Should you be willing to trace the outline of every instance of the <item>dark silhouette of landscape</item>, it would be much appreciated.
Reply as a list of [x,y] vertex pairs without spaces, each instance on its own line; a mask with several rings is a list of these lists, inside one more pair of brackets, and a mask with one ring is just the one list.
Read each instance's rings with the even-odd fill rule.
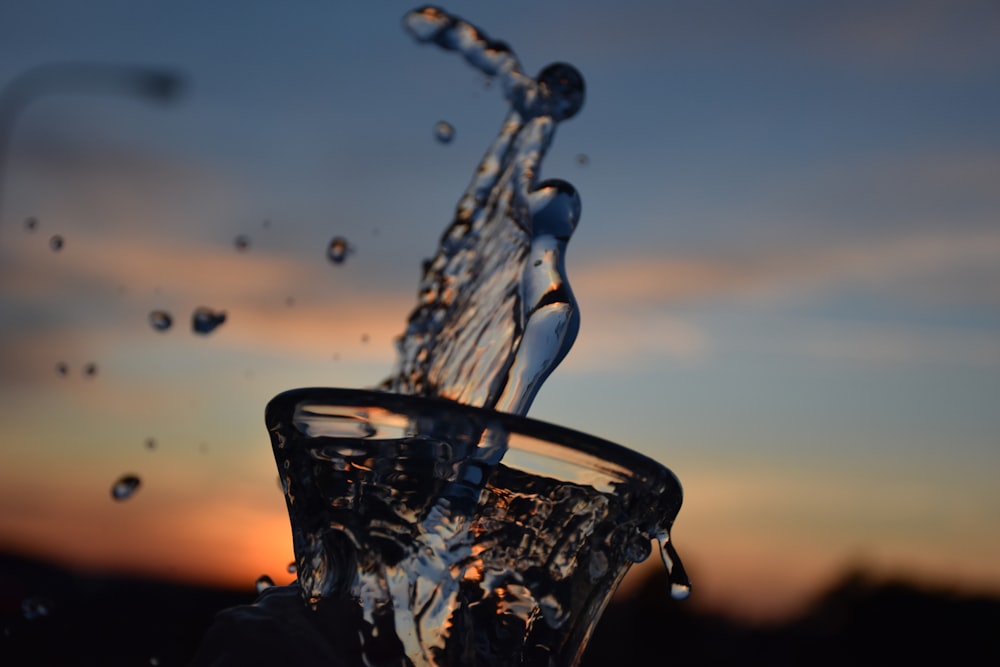
[[[584,656],[583,667],[631,664],[697,666],[738,664],[742,666],[934,664],[1000,664],[1000,598],[966,595],[918,587],[908,582],[884,582],[857,571],[845,574],[796,619],[773,624],[751,624],[698,611],[696,607],[666,597],[665,575],[658,571],[628,601],[611,603],[605,613]],[[256,592],[221,590],[156,581],[79,573],[35,560],[9,555],[0,558],[0,664],[14,666],[103,665],[188,665],[218,610],[254,601]]]

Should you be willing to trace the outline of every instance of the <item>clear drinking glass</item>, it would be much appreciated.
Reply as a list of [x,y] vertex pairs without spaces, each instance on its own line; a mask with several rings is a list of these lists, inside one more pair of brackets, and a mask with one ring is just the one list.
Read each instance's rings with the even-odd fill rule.
[[681,504],[681,489],[673,473],[655,461],[611,442],[547,423],[446,401],[373,391],[317,388],[292,390],[275,397],[267,407],[266,419],[290,516],[300,593],[340,655],[364,665],[576,665],[605,605],[631,565],[650,556],[652,539],[659,539],[674,581],[683,583],[683,574],[669,541],[669,530]]

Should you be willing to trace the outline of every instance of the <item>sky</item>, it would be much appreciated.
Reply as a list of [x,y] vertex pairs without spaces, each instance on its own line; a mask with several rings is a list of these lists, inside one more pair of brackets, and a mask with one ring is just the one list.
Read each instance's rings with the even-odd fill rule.
[[[792,613],[852,566],[959,590],[1000,592],[1000,308],[1000,7],[991,1],[805,2],[799,1],[509,2],[443,5],[511,46],[529,74],[556,60],[574,64],[586,79],[587,99],[579,115],[560,125],[542,172],[574,183],[584,205],[566,265],[583,317],[577,345],[540,391],[529,416],[610,439],[660,461],[676,473],[686,493],[672,536],[694,583],[691,604],[756,619]],[[40,2],[0,4],[0,86],[41,63],[162,68],[183,78],[180,93],[167,103],[76,76],[50,82],[0,130],[0,548],[95,571],[129,572],[203,583],[249,586],[261,573],[289,582],[290,532],[262,415],[268,399],[286,389],[309,386],[368,387],[389,374],[421,270],[507,110],[500,93],[456,56],[412,41],[400,21],[413,4],[398,2]],[[227,312],[226,322],[207,337],[191,333],[191,313],[202,305]],[[109,488],[123,474],[136,474],[142,485],[125,503],[112,500]],[[347,238],[352,251],[342,265],[326,261],[326,248],[334,236]],[[157,332],[147,318],[157,308],[173,314],[173,327]],[[453,142],[435,142],[433,126],[443,119],[455,127]]]

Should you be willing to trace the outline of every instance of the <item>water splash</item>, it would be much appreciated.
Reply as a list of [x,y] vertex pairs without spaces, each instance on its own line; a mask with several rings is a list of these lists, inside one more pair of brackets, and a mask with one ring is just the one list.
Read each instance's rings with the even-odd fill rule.
[[411,313],[405,333],[397,343],[398,361],[392,375],[381,384],[383,388],[397,393],[448,398],[466,404],[525,414],[544,380],[569,351],[579,328],[579,312],[564,270],[565,248],[580,216],[580,201],[573,186],[561,180],[539,181],[542,160],[553,139],[557,123],[575,115],[584,103],[583,77],[571,66],[559,62],[543,69],[536,80],[524,74],[508,45],[488,37],[478,28],[433,6],[408,13],[403,24],[415,39],[457,52],[484,74],[498,79],[511,108],[498,135],[481,161],[473,179],[458,204],[452,224],[443,234],[436,256],[426,264],[419,287],[417,308]]
[[[581,203],[575,188],[563,180],[541,178],[541,166],[559,123],[573,117],[583,106],[585,86],[579,71],[564,63],[549,64],[534,78],[524,74],[512,49],[468,23],[434,6],[407,13],[403,26],[417,41],[455,52],[499,86],[510,110],[459,202],[435,256],[424,264],[417,302],[397,343],[397,364],[379,388],[408,397],[401,405],[414,406],[414,396],[451,399],[388,420],[389,431],[365,408],[346,416],[329,413],[330,401],[320,401],[319,413],[294,396],[277,396],[268,407],[268,423],[293,528],[299,589],[315,610],[323,600],[353,599],[361,602],[363,651],[376,634],[391,636],[414,665],[475,664],[571,664],[575,657],[548,653],[547,640],[565,636],[567,620],[582,607],[599,614],[599,591],[610,591],[629,563],[647,559],[656,536],[676,595],[690,586],[667,534],[680,505],[681,489],[670,471],[648,460],[637,467],[657,472],[615,477],[614,468],[597,466],[594,476],[607,482],[579,484],[516,468],[505,457],[517,426],[506,413],[524,416],[545,379],[568,353],[579,329],[579,311],[565,271],[565,249],[580,219]],[[346,240],[342,240],[330,261],[341,263],[349,250]],[[476,416],[461,414],[461,405],[494,409]],[[373,404],[385,412],[391,399],[379,393]],[[468,647],[455,663],[455,645]]]

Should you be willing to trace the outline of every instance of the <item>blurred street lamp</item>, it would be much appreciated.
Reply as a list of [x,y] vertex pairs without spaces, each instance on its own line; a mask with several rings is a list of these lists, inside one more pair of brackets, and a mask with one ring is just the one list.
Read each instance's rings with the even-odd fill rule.
[[57,62],[37,65],[22,72],[0,90],[0,227],[3,226],[4,189],[8,156],[18,118],[29,105],[38,98],[55,94],[104,94],[127,95],[157,103],[169,103],[178,97],[183,87],[183,79],[176,73],[163,69],[128,65],[93,63]]

